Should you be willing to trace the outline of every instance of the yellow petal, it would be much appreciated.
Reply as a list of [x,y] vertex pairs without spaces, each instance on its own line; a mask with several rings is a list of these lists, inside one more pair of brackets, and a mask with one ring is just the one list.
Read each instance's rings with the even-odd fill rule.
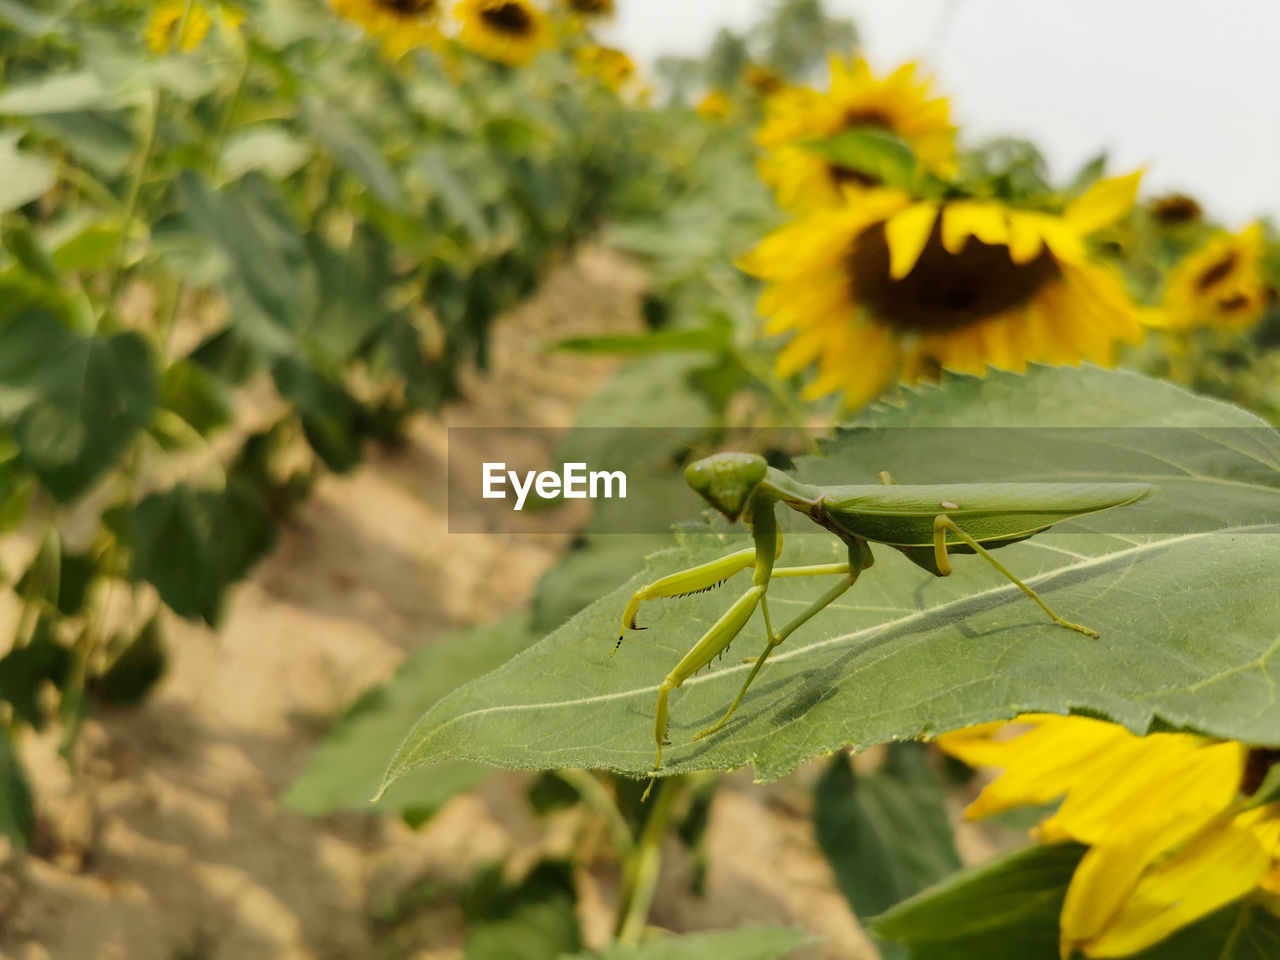
[[1020,265],[1032,261],[1040,254],[1043,244],[1039,221],[1043,218],[1033,214],[1015,212],[1010,215],[1008,245],[1010,256],[1014,263]]
[[1006,741],[957,740],[949,737],[939,739],[943,749],[971,765],[1005,767],[1005,772],[985,788],[965,813],[972,819],[1021,805],[1046,803],[1061,796],[1105,766],[1109,751],[1118,744],[1136,739],[1121,726],[1083,717],[1047,717],[1026,733]]
[[795,335],[780,352],[775,363],[776,374],[781,378],[787,378],[793,375],[819,358],[829,346],[832,339],[831,332],[823,327],[815,325],[802,330]]
[[1066,206],[1063,216],[1067,223],[1080,235],[1091,233],[1117,220],[1131,209],[1135,201],[1142,170],[1124,176],[1100,180],[1089,187],[1084,194]]
[[[1080,826],[1076,833],[1082,838],[1097,837],[1075,871],[1062,910],[1060,926],[1064,941],[1083,942],[1092,940],[1106,928],[1148,866],[1195,835],[1220,816],[1235,798],[1243,767],[1244,747],[1232,742],[1196,747],[1197,738],[1177,735],[1158,735],[1147,738],[1149,748],[1129,766],[1113,769],[1110,783],[1090,785],[1089,797],[1073,792],[1057,816],[1074,817]],[[1077,809],[1067,813],[1065,807],[1078,800]]]
[[928,203],[917,203],[890,218],[885,225],[886,239],[890,253],[890,275],[892,279],[899,280],[907,276],[916,264],[933,229],[938,213],[937,207]]
[[850,411],[859,409],[880,395],[897,373],[901,360],[899,342],[889,329],[878,324],[866,323],[850,330],[839,388],[843,390],[844,407]]
[[1088,940],[1072,940],[1064,934],[1062,950],[1079,947],[1091,958],[1125,957],[1140,951],[1253,890],[1264,881],[1273,863],[1269,842],[1275,828],[1259,827],[1256,817],[1240,817],[1212,826],[1165,860],[1147,871],[1100,934]]
[[973,201],[956,201],[943,207],[941,235],[943,246],[950,253],[957,255],[962,251],[970,235],[976,236],[981,242],[992,245],[1007,243],[1009,235],[1008,225],[1004,208],[996,204]]

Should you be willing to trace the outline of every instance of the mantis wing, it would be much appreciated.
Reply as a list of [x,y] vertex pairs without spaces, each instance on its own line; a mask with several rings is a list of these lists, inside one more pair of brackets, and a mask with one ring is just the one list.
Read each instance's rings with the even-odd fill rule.
[[935,516],[946,514],[971,537],[989,547],[1024,539],[1062,521],[1140,501],[1156,491],[1149,483],[968,483],[925,485],[865,485],[828,488],[818,505],[834,523],[854,536],[896,547],[933,547]]

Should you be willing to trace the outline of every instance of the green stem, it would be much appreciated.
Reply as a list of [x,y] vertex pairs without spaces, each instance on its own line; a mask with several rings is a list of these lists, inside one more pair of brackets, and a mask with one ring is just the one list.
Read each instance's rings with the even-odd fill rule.
[[608,829],[620,859],[625,861],[634,854],[635,844],[628,824],[604,785],[592,773],[580,769],[570,768],[557,771],[557,775],[576,790],[587,807],[602,819]]
[[661,846],[676,798],[680,792],[679,777],[661,779],[655,789],[654,805],[645,824],[633,856],[627,862],[621,915],[616,939],[623,945],[638,945],[647,926],[649,913],[657,890],[661,863]]
[[[40,595],[47,587],[44,576],[45,568],[40,565],[34,565],[34,560],[27,588],[21,596],[22,607],[12,646],[16,649],[29,644],[39,618],[43,599]],[[45,552],[46,544],[58,542],[52,516],[47,516],[45,521],[36,558]]]
[[104,632],[110,601],[116,581],[111,578],[100,592],[100,599],[84,629],[73,645],[73,664],[70,676],[62,690],[60,709],[62,728],[58,751],[61,756],[69,760],[78,737],[84,713],[82,707],[90,663]]
[[150,100],[150,110],[142,150],[137,161],[125,203],[120,238],[110,271],[110,282],[102,313],[106,312],[115,301],[123,281],[124,265],[132,223],[137,212],[142,186],[156,143],[163,93],[158,91]]
[[253,54],[252,40],[246,41],[245,54],[230,99],[221,119],[218,131],[212,145],[212,156],[215,161],[221,151],[232,126],[235,114],[240,104],[247,81]]

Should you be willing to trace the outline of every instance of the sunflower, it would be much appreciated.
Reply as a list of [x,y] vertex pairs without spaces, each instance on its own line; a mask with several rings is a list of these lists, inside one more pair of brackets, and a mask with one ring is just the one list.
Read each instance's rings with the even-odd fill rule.
[[146,38],[148,48],[157,53],[167,53],[174,49],[184,52],[188,52],[201,45],[211,25],[210,13],[199,3],[192,3],[188,12],[188,4],[182,0],[167,0],[156,7],[148,24]]
[[749,64],[743,71],[743,81],[762,97],[769,97],[783,90],[786,86],[785,80],[781,75],[774,71],[756,64]]
[[635,73],[635,64],[625,52],[616,49],[592,44],[579,47],[575,54],[575,58],[579,71],[584,76],[595,77],[616,93]]
[[1249,326],[1259,319],[1273,294],[1259,271],[1264,242],[1263,226],[1256,223],[1238,234],[1221,231],[1211,237],[1203,248],[1187,257],[1171,270],[1166,283],[1164,302],[1167,329],[1183,330],[1202,325],[1227,329],[1238,329]]
[[1045,842],[1075,841],[1089,847],[1072,877],[1060,917],[1060,950],[1065,959],[1078,950],[1090,957],[1122,957],[1136,953],[1216,910],[1257,890],[1280,891],[1280,803],[1254,805],[1249,802],[1277,757],[1275,752],[1189,734],[1161,733],[1141,738],[1112,723],[1076,716],[1031,715],[1019,718],[1018,725],[988,724],[943,735],[938,741],[943,750],[971,765],[1005,768],[965,812],[972,819],[1020,805],[1045,804],[1064,797],[1058,810],[1036,828],[1035,835]]
[[831,61],[832,85],[828,93],[790,86],[776,92],[767,101],[766,118],[756,139],[767,152],[760,165],[761,177],[774,189],[783,208],[802,210],[838,203],[847,185],[867,186],[874,183],[862,172],[843,167],[814,151],[808,144],[854,130],[879,130],[898,136],[912,151],[924,169],[946,176],[955,169],[954,127],[950,124],[948,100],[929,96],[928,82],[915,80],[915,64],[907,63],[886,77],[876,80],[866,62],[858,59],[848,66],[835,57]]
[[484,57],[511,66],[519,66],[529,62],[546,43],[549,33],[545,15],[527,0],[463,0],[457,5],[456,14],[462,25],[460,39],[467,48]]
[[1202,215],[1202,210],[1196,199],[1184,194],[1172,193],[1154,199],[1149,206],[1150,215],[1163,226],[1178,226],[1198,222]]
[[732,111],[732,102],[724,92],[717,90],[713,90],[706,94],[696,107],[696,111],[701,118],[708,121],[716,121],[724,119],[729,116]]
[[777,374],[786,378],[815,363],[819,372],[806,391],[812,398],[841,390],[850,410],[864,405],[897,378],[910,383],[945,369],[982,375],[988,365],[1019,371],[1029,362],[1110,364],[1115,340],[1135,341],[1140,337],[1142,312],[1129,298],[1117,273],[1090,260],[1084,237],[1121,216],[1132,205],[1140,173],[1098,183],[1059,214],[1014,208],[994,199],[918,199],[896,189],[870,188],[848,196],[842,204],[816,210],[773,232],[739,263],[741,269],[769,282],[758,303],[770,334],[793,334],[777,360]]
[[438,23],[441,10],[440,0],[333,0],[334,9],[338,14],[361,24],[369,34],[382,39],[384,50],[389,57],[398,57],[418,46],[434,44],[439,38]]
[[570,14],[589,19],[601,19],[613,16],[615,9],[614,0],[563,0],[563,5]]

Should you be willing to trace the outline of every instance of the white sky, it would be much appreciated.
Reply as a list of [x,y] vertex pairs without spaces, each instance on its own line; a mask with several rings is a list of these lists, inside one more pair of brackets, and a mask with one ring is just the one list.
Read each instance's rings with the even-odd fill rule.
[[[1105,147],[1110,153],[1112,173],[1145,165],[1144,194],[1182,188],[1203,200],[1215,217],[1237,227],[1260,215],[1280,215],[1280,2],[1262,0],[824,0],[828,11],[856,20],[867,56],[879,70],[915,57],[936,75],[939,91],[952,97],[953,117],[972,139],[997,133],[1027,136],[1041,147],[1060,181]],[[662,53],[700,53],[722,24],[742,29],[757,21],[771,0],[617,0],[618,16],[609,39],[646,63]]]

